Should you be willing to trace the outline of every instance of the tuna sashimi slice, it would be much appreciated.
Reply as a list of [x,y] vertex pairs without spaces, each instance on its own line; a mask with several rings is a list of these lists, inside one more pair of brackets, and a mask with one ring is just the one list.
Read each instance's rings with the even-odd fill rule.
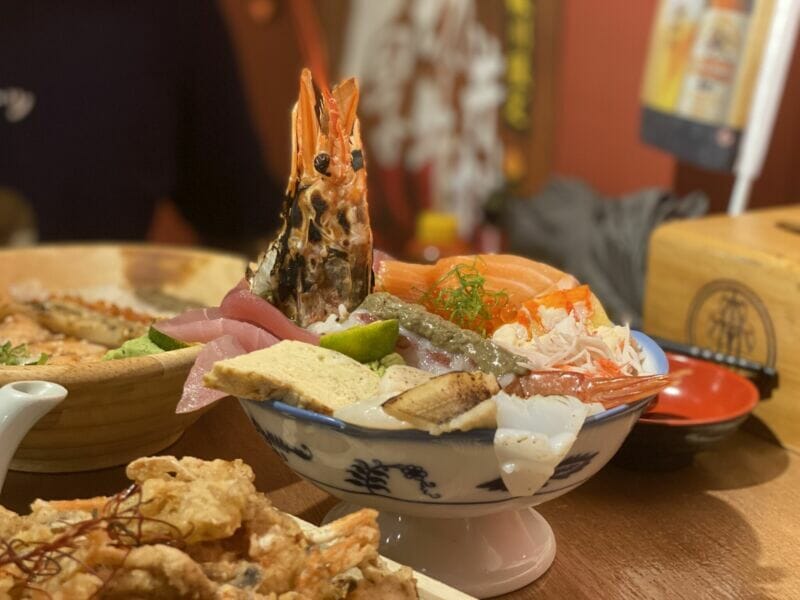
[[243,278],[235,287],[228,291],[223,299],[222,303],[224,303],[226,298],[231,295],[241,290],[249,290],[250,286],[246,278]]
[[[252,324],[228,318],[220,317],[207,320],[198,320],[187,322],[180,322],[176,323],[172,320],[159,322],[154,327],[160,331],[180,341],[192,343],[206,343],[225,335],[232,335],[248,353],[252,351],[270,346],[278,341],[276,337],[263,329]],[[182,315],[176,319],[182,319]]]
[[168,324],[167,327],[178,326],[187,323],[191,323],[197,321],[201,321],[219,318],[222,316],[219,307],[202,308],[190,309],[174,317],[164,321],[160,321],[155,324],[156,329],[174,337],[165,330],[162,330],[162,324]]
[[204,407],[226,396],[226,393],[204,387],[203,378],[206,372],[210,371],[214,364],[218,361],[247,353],[245,349],[232,335],[224,335],[205,345],[197,357],[184,385],[182,396],[176,408],[176,413],[188,413]]
[[267,330],[279,339],[283,339],[300,341],[315,345],[319,343],[318,336],[298,326],[284,315],[281,311],[266,300],[246,289],[234,289],[225,296],[220,308],[223,317],[248,322]]

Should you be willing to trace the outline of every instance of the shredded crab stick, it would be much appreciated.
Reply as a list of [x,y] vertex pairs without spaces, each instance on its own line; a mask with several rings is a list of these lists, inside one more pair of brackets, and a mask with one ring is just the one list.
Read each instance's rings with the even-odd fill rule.
[[599,377],[615,377],[641,374],[643,369],[642,356],[632,337],[628,326],[614,326],[608,318],[602,306],[585,284],[568,290],[559,290],[523,303],[517,312],[516,317],[495,330],[491,336],[494,342],[524,358],[526,366],[534,371],[549,369],[575,371]]
[[578,282],[574,277],[548,265],[520,257],[509,255],[483,255],[447,257],[432,265],[413,264],[394,260],[383,260],[377,270],[376,290],[388,292],[404,300],[415,302],[441,278],[458,265],[468,266],[475,269],[485,280],[485,289],[507,293],[509,304],[520,305],[527,300],[560,289],[565,289],[577,286]]

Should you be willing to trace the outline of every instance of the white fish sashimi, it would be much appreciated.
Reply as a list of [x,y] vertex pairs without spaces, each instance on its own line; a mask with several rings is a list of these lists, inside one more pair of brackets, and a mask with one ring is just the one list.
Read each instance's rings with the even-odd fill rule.
[[534,396],[524,399],[501,392],[494,397],[497,408],[497,428],[494,439],[494,449],[500,468],[502,480],[512,496],[529,496],[534,494],[550,479],[559,463],[564,459],[573,445],[582,426],[592,407],[571,396]]
[[389,430],[413,429],[411,425],[386,413],[381,406],[396,394],[392,392],[384,392],[370,398],[336,409],[333,413],[333,417],[350,424],[362,427]]
[[450,352],[437,347],[429,340],[408,330],[401,326],[399,339],[395,350],[402,356],[407,365],[415,367],[435,375],[439,375],[455,371],[473,371],[477,369],[475,363],[465,354]]
[[335,410],[333,416],[343,421],[359,426],[380,429],[414,429],[411,424],[394,417],[384,411],[382,405],[388,400],[399,394],[430,380],[434,375],[413,367],[402,365],[392,365],[387,369],[380,382],[377,395],[371,398],[357,402]]

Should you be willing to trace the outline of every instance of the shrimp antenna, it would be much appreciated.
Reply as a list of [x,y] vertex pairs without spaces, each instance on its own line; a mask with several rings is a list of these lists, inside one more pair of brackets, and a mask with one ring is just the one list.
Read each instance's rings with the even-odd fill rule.
[[327,62],[327,53],[318,18],[310,0],[291,0],[289,3],[291,16],[301,53],[312,74],[312,79],[316,81],[328,110],[330,121],[330,131],[340,139],[339,148],[342,162],[347,159],[347,153],[345,147],[345,133],[341,129],[339,110],[336,100],[330,89],[326,66]]
[[294,29],[303,59],[311,71],[313,77],[327,102],[331,96],[326,66],[327,60],[327,53],[317,15],[309,0],[292,0],[289,3]]

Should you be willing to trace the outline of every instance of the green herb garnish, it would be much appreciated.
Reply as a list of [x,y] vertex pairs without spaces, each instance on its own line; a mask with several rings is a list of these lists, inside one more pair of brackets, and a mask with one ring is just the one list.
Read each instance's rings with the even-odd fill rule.
[[492,291],[485,288],[486,280],[474,264],[458,264],[442,276],[426,291],[422,295],[419,302],[432,312],[436,313],[463,328],[472,330],[485,335],[497,325],[502,313],[508,302],[508,294],[504,291]]
[[30,356],[26,345],[22,344],[16,346],[12,346],[11,342],[9,341],[0,346],[0,365],[13,366],[44,365],[50,356],[41,352],[38,357]]
[[405,361],[399,353],[393,352],[383,357],[382,359],[373,361],[366,363],[369,368],[382,377],[390,366],[401,365],[406,365]]

